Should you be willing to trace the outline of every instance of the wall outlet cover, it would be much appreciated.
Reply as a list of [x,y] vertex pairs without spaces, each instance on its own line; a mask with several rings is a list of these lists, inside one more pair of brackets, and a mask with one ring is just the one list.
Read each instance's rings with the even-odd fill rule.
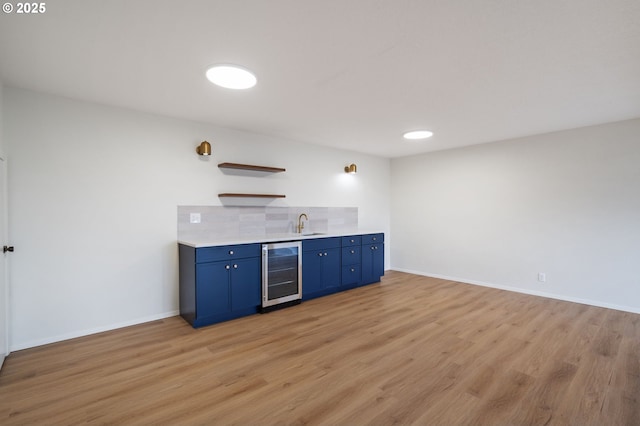
[[201,214],[199,213],[190,213],[190,223],[201,223]]

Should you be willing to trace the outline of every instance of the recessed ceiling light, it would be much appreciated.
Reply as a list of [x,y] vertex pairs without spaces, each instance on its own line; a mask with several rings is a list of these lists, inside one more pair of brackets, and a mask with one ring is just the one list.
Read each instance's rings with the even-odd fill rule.
[[414,140],[425,139],[430,137],[433,136],[433,132],[425,130],[418,130],[414,131],[410,131],[403,134],[404,139]]
[[208,80],[217,85],[225,88],[234,89],[247,89],[255,86],[257,80],[254,74],[248,70],[242,67],[234,65],[215,65],[208,69],[206,73]]

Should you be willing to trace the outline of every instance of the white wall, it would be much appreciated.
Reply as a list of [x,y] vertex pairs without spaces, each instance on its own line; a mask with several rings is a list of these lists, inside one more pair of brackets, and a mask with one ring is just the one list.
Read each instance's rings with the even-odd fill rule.
[[[361,227],[388,232],[390,224],[389,210],[390,160],[372,156],[285,141],[249,133],[66,99],[13,88],[4,88],[5,140],[11,161],[9,172],[10,230],[16,250],[12,259],[11,349],[15,350],[90,333],[177,314],[178,304],[178,283],[176,234],[178,205],[219,205],[218,192],[282,192],[288,197],[277,205],[353,206],[359,209]],[[224,161],[285,167],[288,172],[261,179],[240,177],[221,173],[216,164]],[[207,160],[196,155],[195,148],[203,138],[213,143],[213,157]],[[350,161],[358,164],[358,175],[348,177],[342,170]]]
[[[640,313],[640,119],[627,121],[392,160],[391,209],[393,244],[391,252],[392,268],[396,269],[582,302]],[[547,283],[537,282],[538,272],[546,273]]]

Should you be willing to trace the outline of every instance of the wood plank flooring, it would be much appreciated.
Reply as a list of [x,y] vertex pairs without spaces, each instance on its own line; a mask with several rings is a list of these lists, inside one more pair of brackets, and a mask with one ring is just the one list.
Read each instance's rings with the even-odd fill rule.
[[640,315],[418,276],[391,271],[377,284],[307,302],[281,311],[244,318],[196,330],[177,317],[13,353],[6,360],[0,375],[0,424],[259,424],[388,425],[392,424],[463,425],[640,425]]

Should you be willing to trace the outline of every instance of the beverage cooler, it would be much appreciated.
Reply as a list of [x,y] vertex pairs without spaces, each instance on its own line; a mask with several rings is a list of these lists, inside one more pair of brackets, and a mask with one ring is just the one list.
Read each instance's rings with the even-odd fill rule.
[[302,295],[302,243],[299,241],[291,242],[264,244],[262,246],[262,313],[275,309],[300,303]]

